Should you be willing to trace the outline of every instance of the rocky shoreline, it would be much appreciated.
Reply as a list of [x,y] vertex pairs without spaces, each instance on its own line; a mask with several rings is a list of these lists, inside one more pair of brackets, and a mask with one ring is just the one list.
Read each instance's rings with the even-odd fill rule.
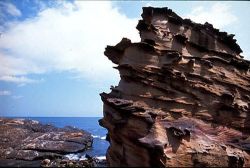
[[91,157],[89,156],[83,159],[73,160],[66,157],[60,158],[56,158],[49,160],[51,159],[35,160],[29,161],[25,160],[7,159],[0,160],[0,167],[107,167],[106,160],[107,159],[99,159],[95,157]]
[[33,120],[18,119],[4,118],[0,118],[0,167],[35,167],[39,166],[48,167],[61,167],[65,166],[84,167],[93,167],[97,166],[97,164],[106,162],[97,159],[90,156],[86,155],[86,158],[79,160],[72,160],[64,156],[67,154],[79,153],[91,148],[93,142],[93,138],[90,133],[80,129],[69,126],[62,128],[58,128],[52,125],[48,124],[42,124],[37,121]]
[[79,159],[75,160],[69,159],[65,157],[62,159],[58,159],[52,160],[52,161],[48,159],[44,159],[41,163],[41,167],[106,167],[106,159],[99,159],[95,157],[92,157],[88,155],[86,155],[83,159]]

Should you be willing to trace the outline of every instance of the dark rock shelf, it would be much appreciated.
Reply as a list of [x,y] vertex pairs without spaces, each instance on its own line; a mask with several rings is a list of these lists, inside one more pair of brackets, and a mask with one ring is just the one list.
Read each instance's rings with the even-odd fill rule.
[[87,149],[91,148],[93,140],[90,133],[79,129],[68,126],[63,128],[58,128],[49,124],[45,125],[33,120],[15,119],[0,118],[0,166],[37,166],[42,160],[47,158],[50,159],[62,158],[65,154],[72,153],[78,153],[86,150]]

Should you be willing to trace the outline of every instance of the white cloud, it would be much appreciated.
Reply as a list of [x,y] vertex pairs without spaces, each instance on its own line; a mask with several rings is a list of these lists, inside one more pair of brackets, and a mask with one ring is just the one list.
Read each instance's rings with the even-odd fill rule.
[[[135,41],[139,41],[139,35],[136,29],[137,19],[129,19],[115,8],[113,8],[111,2],[103,2],[77,1],[73,3],[59,1],[61,4],[53,8],[48,8],[38,13],[37,17],[20,22],[10,23],[7,31],[5,31],[0,39],[0,59],[4,66],[0,67],[0,79],[11,82],[26,81],[32,83],[25,75],[30,74],[36,74],[54,71],[71,71],[79,73],[80,76],[93,80],[98,80],[118,78],[118,73],[112,69],[112,64],[103,54],[106,45],[114,45],[120,41],[123,37],[127,37]],[[22,76],[17,79],[17,75]]]
[[149,2],[147,2],[145,6],[148,7],[152,6],[153,5]]
[[4,15],[3,12],[7,13],[13,16],[17,16],[18,17],[22,15],[21,11],[20,10],[15,7],[17,6],[15,6],[11,3],[4,2],[0,2],[0,10],[1,8],[0,16],[3,16]]
[[7,96],[11,95],[11,92],[7,90],[0,90],[0,96]]
[[0,90],[0,96],[10,96],[14,99],[20,99],[24,97],[20,95],[15,95],[11,96],[12,94],[12,92],[7,90]]
[[237,17],[231,13],[230,6],[224,3],[218,2],[216,3],[208,9],[202,6],[195,7],[191,12],[191,13],[185,16],[185,18],[189,18],[194,21],[199,23],[203,23],[207,22],[211,23],[217,28],[222,28],[231,24],[237,21]]
[[0,49],[0,60],[1,64],[0,69],[0,78],[1,76],[15,75],[25,75],[33,72],[34,73],[42,73],[43,71],[42,69],[35,64],[32,63],[32,62],[27,59],[12,56],[9,54],[5,54],[4,52],[2,53]]
[[20,99],[24,97],[19,95],[17,95],[19,96],[15,95],[11,97],[14,99]]
[[245,57],[243,58],[246,59],[250,60],[250,51],[248,50],[244,51],[243,52],[241,55]]
[[10,82],[19,84],[19,86],[22,86],[29,83],[39,83],[37,82],[41,81],[43,80],[38,80],[30,79],[24,76],[0,76],[0,81]]

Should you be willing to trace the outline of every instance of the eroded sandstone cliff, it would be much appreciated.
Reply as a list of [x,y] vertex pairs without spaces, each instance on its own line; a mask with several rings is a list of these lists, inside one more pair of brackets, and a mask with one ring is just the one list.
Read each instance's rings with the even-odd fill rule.
[[195,23],[188,19],[183,19],[168,8],[159,8],[145,7],[143,11],[142,17],[137,26],[142,42],[134,43],[125,38],[115,46],[108,46],[104,53],[113,63],[117,64],[121,79],[118,86],[112,87],[110,94],[102,93],[101,97],[104,104],[104,116],[99,123],[108,130],[107,140],[111,143],[107,153],[107,160],[110,166],[158,166],[162,167],[171,166],[234,166],[239,167],[250,166],[250,76],[249,70],[250,63],[239,54],[242,52],[233,35],[221,32],[208,23],[202,24]]

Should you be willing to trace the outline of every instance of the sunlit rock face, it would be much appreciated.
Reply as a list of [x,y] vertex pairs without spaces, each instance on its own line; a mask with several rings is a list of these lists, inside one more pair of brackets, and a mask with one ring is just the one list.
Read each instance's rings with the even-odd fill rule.
[[154,166],[165,167],[172,166],[176,167],[189,166],[214,166],[218,167],[233,166],[237,167],[250,166],[250,74],[249,70],[250,62],[244,59],[240,54],[242,52],[233,35],[221,32],[208,23],[202,24],[195,23],[188,19],[182,19],[170,9],[147,7],[143,9],[142,18],[136,26],[140,33],[141,42],[133,43],[128,39],[124,38],[116,46],[107,46],[104,54],[114,63],[117,64],[121,79],[118,86],[112,87],[110,93],[102,93],[101,97],[104,104],[103,110],[104,116],[99,123],[108,130],[107,140],[111,143],[107,153],[107,159],[109,166]]

